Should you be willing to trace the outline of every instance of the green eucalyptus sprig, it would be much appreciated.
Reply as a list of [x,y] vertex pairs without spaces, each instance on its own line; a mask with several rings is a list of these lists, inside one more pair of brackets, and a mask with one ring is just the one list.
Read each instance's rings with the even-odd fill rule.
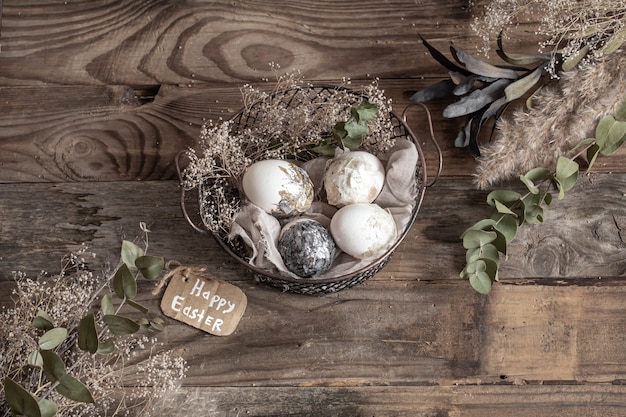
[[506,258],[508,244],[514,239],[520,226],[543,222],[545,208],[551,204],[555,194],[558,200],[564,199],[566,192],[575,186],[579,173],[579,164],[574,160],[583,155],[587,162],[587,169],[591,168],[599,155],[608,155],[616,151],[626,140],[626,102],[624,100],[614,115],[607,115],[600,119],[595,130],[595,137],[584,140],[577,147],[582,149],[573,159],[561,156],[558,161],[554,172],[546,168],[534,168],[519,178],[528,191],[523,194],[510,190],[494,190],[487,195],[487,204],[495,209],[490,217],[479,221],[465,231],[461,236],[466,253],[466,265],[459,275],[463,278],[469,279],[470,284],[477,292],[485,294],[489,293],[494,282],[498,281],[498,274],[501,258]]
[[[76,326],[69,328],[55,325],[54,321],[46,311],[39,310],[31,324],[40,333],[37,346],[28,356],[26,363],[18,365],[17,374],[28,370],[30,374],[29,379],[40,381],[35,392],[30,392],[9,375],[4,378],[4,394],[8,405],[13,415],[22,415],[28,417],[52,417],[58,412],[58,405],[50,399],[50,394],[54,391],[68,399],[80,403],[93,403],[94,399],[88,386],[72,375],[71,371],[92,355],[105,355],[113,353],[115,349],[114,337],[136,333],[141,329],[153,328],[159,330],[163,329],[163,320],[159,317],[148,317],[149,309],[134,301],[137,294],[137,279],[141,276],[146,279],[153,280],[159,276],[164,266],[164,258],[146,255],[144,249],[126,239],[122,244],[120,265],[113,274],[107,277],[105,284],[95,295],[99,295],[110,285],[114,291],[105,293],[101,299],[99,311],[88,306],[88,312]],[[68,366],[62,358],[76,346],[84,353]],[[125,304],[140,312],[145,316],[135,320],[120,313]]]
[[376,118],[378,110],[378,104],[370,102],[365,98],[358,106],[351,108],[351,115],[347,120],[337,122],[333,128],[332,134],[332,138],[328,138],[322,141],[320,145],[313,148],[314,152],[323,155],[333,156],[335,152],[335,147],[339,146],[344,149],[356,150],[362,145],[364,136],[368,134],[370,130],[367,122]]

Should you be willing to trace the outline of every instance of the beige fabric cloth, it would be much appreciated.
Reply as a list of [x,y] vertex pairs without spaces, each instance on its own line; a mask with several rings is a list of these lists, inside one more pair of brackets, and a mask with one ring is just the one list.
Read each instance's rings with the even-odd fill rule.
[[[418,153],[414,144],[406,140],[398,140],[395,146],[381,160],[385,168],[386,175],[384,186],[375,203],[388,210],[394,218],[399,237],[410,222],[412,212],[417,200],[419,190],[416,183],[415,172],[418,160]],[[241,237],[245,243],[252,251],[251,264],[273,273],[278,273],[295,278],[301,278],[287,270],[277,248],[278,238],[283,224],[293,219],[279,220],[253,204],[245,204],[232,225],[229,238]],[[338,254],[331,269],[317,278],[327,278],[351,273],[371,264],[376,258],[359,260],[338,250]],[[301,165],[309,174],[315,186],[317,198],[322,191],[323,176],[328,158],[320,157]],[[328,228],[332,216],[337,209],[320,200],[316,200],[311,207],[302,217],[313,218]]]

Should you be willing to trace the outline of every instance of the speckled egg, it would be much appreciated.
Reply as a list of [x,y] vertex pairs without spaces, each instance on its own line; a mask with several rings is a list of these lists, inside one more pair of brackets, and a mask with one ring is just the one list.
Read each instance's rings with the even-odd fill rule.
[[372,154],[364,151],[348,151],[335,157],[328,163],[324,177],[324,185],[328,203],[337,207],[341,207],[356,203],[372,203],[376,198],[382,189],[385,181],[385,172],[384,167],[380,160]]
[[311,206],[314,196],[314,186],[309,176],[305,170],[291,162],[284,160],[267,159],[259,161],[249,166],[244,173],[242,180],[243,191],[249,201],[278,218],[290,217],[305,212]]
[[278,249],[286,266],[290,271],[303,278],[310,278],[318,276],[330,268],[334,259],[336,252],[336,246],[332,237],[325,227],[315,220],[307,219],[297,219],[286,224],[281,231],[278,243]]
[[397,235],[396,225],[393,217],[389,212],[376,204],[360,203],[346,206],[338,210],[331,220],[330,231],[338,247],[346,253],[360,259],[381,255],[395,243]]

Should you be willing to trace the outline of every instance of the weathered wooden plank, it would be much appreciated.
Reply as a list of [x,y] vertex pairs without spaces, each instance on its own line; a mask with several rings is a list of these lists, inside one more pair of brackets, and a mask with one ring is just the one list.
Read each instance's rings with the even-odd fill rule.
[[365,387],[331,388],[318,387],[306,388],[267,388],[263,387],[215,388],[188,388],[176,396],[168,397],[163,401],[163,416],[185,415],[189,417],[211,415],[216,417],[261,416],[287,416],[310,417],[325,416],[350,417],[359,416],[436,417],[498,417],[504,415],[523,415],[539,417],[602,416],[620,416],[624,414],[626,406],[624,386],[596,386],[585,385],[581,386],[517,386],[401,387]]
[[[157,93],[120,86],[86,86],[6,87],[0,89],[0,182],[150,180],[176,178],[174,159],[178,152],[196,143],[202,124],[208,120],[227,119],[242,107],[240,85],[215,84],[191,87],[162,86]],[[444,174],[472,172],[474,162],[472,157],[465,149],[455,149],[452,143],[460,122],[441,118],[442,104],[435,103],[432,110],[438,139],[445,150],[446,164]],[[393,101],[396,112],[402,112],[407,105],[409,92],[428,84],[423,80],[410,80],[405,82],[383,81],[380,86]],[[415,111],[409,115],[411,126],[423,143],[428,165],[433,173],[437,162],[437,155],[430,141],[425,115]],[[156,94],[153,102],[143,104],[142,94]],[[259,86],[273,86],[273,83],[259,82]]]
[[[621,384],[626,378],[626,352],[621,348],[626,341],[625,286],[599,287],[576,286],[558,287],[501,285],[488,296],[476,294],[462,282],[440,282],[436,284],[376,279],[341,293],[319,297],[309,297],[279,292],[247,281],[237,282],[248,298],[248,307],[235,333],[226,337],[211,336],[184,324],[167,319],[165,330],[157,335],[161,347],[182,353],[190,367],[184,383],[187,387],[314,386],[343,387],[370,386],[438,386],[512,384]],[[153,284],[142,284],[137,301],[157,312],[160,300],[149,293]],[[4,281],[0,293],[7,296],[11,285]],[[129,376],[126,382],[131,386],[135,381]],[[10,301],[8,297],[3,297],[3,305]]]
[[46,83],[69,84],[184,84],[196,82],[238,82],[256,80],[261,76],[271,77],[269,63],[273,62],[285,68],[299,68],[311,79],[335,79],[347,76],[362,78],[370,75],[385,78],[441,74],[441,70],[432,59],[422,59],[425,51],[418,37],[418,32],[447,48],[452,41],[457,47],[474,49],[479,42],[469,28],[471,17],[467,1],[450,0],[443,3],[433,0],[419,2],[404,0],[387,3],[375,1],[314,2],[306,1],[203,1],[167,3],[152,0],[144,2],[111,0],[59,2],[23,1],[6,1],[3,8],[2,52],[0,56],[0,83],[12,85]]
[[[0,87],[0,182],[155,180],[176,178],[174,158],[179,151],[195,144],[202,124],[207,121],[229,118],[242,107],[239,85],[225,84],[204,84],[191,87],[163,86],[159,89],[141,87],[131,88],[127,86],[84,86]],[[430,105],[437,140],[443,149],[444,163],[443,175],[468,175],[474,173],[475,161],[467,150],[454,147],[453,141],[464,120],[443,119],[442,112],[446,102],[437,102]],[[382,80],[379,85],[393,101],[395,111],[400,113],[408,106],[410,92],[430,84],[434,80]],[[431,141],[425,114],[416,108],[407,115],[409,125],[418,137],[426,155],[429,174],[434,175],[438,163],[436,150]],[[595,170],[603,172],[623,172],[626,168],[620,161],[626,154],[626,149],[621,149],[615,156],[599,158]],[[259,82],[259,86],[273,86],[273,83]],[[362,79],[355,84],[369,82]]]
[[[138,224],[142,221],[152,224],[154,249],[164,251],[163,255],[183,262],[208,263],[212,269],[225,265],[224,276],[230,279],[246,273],[223,253],[212,239],[192,231],[184,219],[179,206],[179,189],[176,181],[134,182],[0,184],[0,276],[6,277],[13,270],[39,271],[56,262],[60,257],[84,243],[106,259],[114,259],[122,235],[131,238],[138,232]],[[624,174],[594,174],[580,179],[580,186],[570,191],[564,200],[555,202],[547,209],[545,223],[535,226],[525,226],[511,245],[509,259],[502,264],[501,279],[514,282],[548,278],[545,283],[557,283],[584,278],[601,284],[600,278],[607,279],[623,277],[625,273],[624,244],[624,224],[626,217]],[[465,255],[459,237],[466,228],[491,213],[485,202],[486,192],[471,191],[471,179],[466,177],[444,177],[427,191],[416,222],[390,263],[382,272],[382,276],[396,280],[417,280],[432,281],[456,279],[463,266]],[[194,206],[194,196],[189,196],[190,211]]]

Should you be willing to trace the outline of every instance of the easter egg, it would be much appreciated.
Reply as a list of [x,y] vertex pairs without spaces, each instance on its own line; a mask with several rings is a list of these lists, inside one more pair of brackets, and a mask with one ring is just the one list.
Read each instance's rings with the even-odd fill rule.
[[346,253],[356,258],[363,259],[374,256],[381,255],[393,245],[397,236],[396,226],[393,216],[386,210],[376,204],[368,203],[356,203],[340,208],[331,219],[330,231],[338,247]]
[[279,218],[294,216],[306,211],[311,206],[314,195],[314,186],[306,171],[297,165],[285,160],[268,159],[256,162],[249,166],[244,173],[242,180],[243,192],[250,202],[258,206],[265,211]]
[[363,151],[347,151],[329,161],[324,176],[324,185],[328,203],[337,207],[341,207],[356,203],[370,203],[374,201],[382,189],[385,181],[385,171],[383,165],[377,157],[370,153]]
[[329,269],[332,264],[336,251],[336,245],[327,229],[318,222],[310,219],[297,219],[286,224],[281,231],[278,242],[278,250],[282,257],[286,267],[295,274],[305,278],[316,277]]

